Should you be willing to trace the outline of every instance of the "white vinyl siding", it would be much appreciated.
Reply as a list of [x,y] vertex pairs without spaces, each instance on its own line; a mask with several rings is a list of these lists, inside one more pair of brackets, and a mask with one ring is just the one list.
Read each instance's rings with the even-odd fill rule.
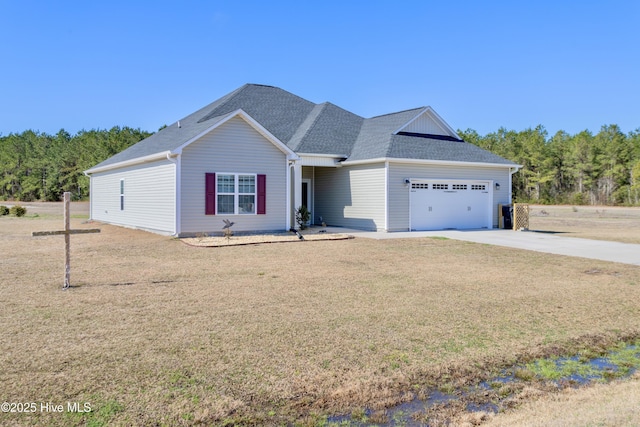
[[91,218],[98,221],[170,234],[175,233],[175,164],[165,160],[104,172],[96,173],[91,176],[92,193],[91,198]]
[[316,168],[309,166],[302,166],[302,179],[307,179],[312,180],[314,176],[314,169]]
[[509,199],[509,183],[510,173],[508,168],[467,166],[444,166],[391,163],[389,167],[389,231],[409,231],[409,185],[405,184],[405,179],[413,178],[424,179],[448,179],[489,181],[493,186],[495,182],[500,183],[500,190],[493,189],[492,212],[492,225],[497,228],[498,218],[497,205],[512,203]]
[[424,113],[418,117],[407,126],[400,131],[407,132],[424,134],[441,135],[449,135],[449,133],[432,118],[430,116],[428,113]]
[[322,216],[326,224],[368,230],[385,230],[385,170],[384,163],[337,168],[326,168],[316,167],[314,176],[315,198],[315,217]]
[[[241,118],[233,118],[227,122],[188,146],[183,150],[181,161],[181,234],[191,234],[201,232],[221,232],[224,218],[235,222],[233,232],[267,231],[282,230],[286,229],[286,176],[287,166],[286,155],[272,143],[260,134]],[[228,174],[250,175],[266,174],[266,215],[241,215],[227,214],[205,215],[205,173]]]

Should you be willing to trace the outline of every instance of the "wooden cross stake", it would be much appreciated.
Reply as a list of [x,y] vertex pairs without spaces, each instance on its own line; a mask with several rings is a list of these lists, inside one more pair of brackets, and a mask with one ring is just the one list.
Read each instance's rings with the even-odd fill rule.
[[65,265],[64,284],[63,289],[66,289],[70,287],[70,234],[76,234],[99,233],[101,229],[70,229],[70,204],[71,192],[64,192],[64,230],[52,231],[32,232],[32,236],[40,236],[63,235],[65,236]]

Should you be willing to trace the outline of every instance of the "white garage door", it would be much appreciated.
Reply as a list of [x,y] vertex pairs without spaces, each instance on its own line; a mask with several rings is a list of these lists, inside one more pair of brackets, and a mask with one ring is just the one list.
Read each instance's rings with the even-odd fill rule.
[[492,228],[492,193],[489,181],[445,180],[420,180],[412,179],[410,185],[410,214],[411,230],[467,229]]

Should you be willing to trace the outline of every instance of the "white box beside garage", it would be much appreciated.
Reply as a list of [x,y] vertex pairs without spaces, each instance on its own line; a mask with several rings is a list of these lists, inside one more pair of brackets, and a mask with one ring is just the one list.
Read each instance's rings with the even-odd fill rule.
[[493,228],[493,205],[493,182],[488,180],[425,179],[409,179],[410,225],[411,230],[471,229],[488,228]]

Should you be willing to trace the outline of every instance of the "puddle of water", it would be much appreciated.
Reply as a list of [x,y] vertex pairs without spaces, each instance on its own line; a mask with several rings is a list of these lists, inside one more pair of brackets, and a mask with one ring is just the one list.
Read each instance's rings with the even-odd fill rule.
[[590,362],[593,366],[599,370],[603,371],[612,370],[616,371],[618,369],[617,365],[616,365],[609,361],[609,359],[603,357],[601,358],[597,358],[590,361]]
[[631,375],[640,364],[640,349],[635,345],[627,345],[626,347],[609,351],[606,356],[599,357],[591,359],[585,361],[579,356],[537,361],[533,364],[529,364],[528,368],[533,370],[540,377],[553,381],[557,384],[571,382],[577,385],[583,385],[593,381],[602,381],[616,377],[626,377]]
[[390,426],[414,427],[423,426],[426,424],[416,421],[412,415],[421,412],[428,406],[440,403],[444,403],[456,399],[458,396],[449,395],[435,391],[426,402],[417,398],[410,401],[402,403],[386,411],[386,417],[388,421],[385,423],[374,423],[369,421],[373,414],[372,410],[365,410],[365,420],[354,420],[351,416],[347,415],[328,417],[327,422],[328,426],[335,427],[342,426],[355,427],[361,427],[374,425],[379,426]]
[[513,373],[508,373],[504,371],[500,376],[494,377],[486,381],[483,381],[478,384],[477,387],[487,390],[491,390],[495,388],[493,384],[507,384],[518,380],[516,378]]
[[[327,426],[337,426],[361,427],[373,425],[390,427],[401,426],[406,427],[429,426],[422,421],[417,421],[414,416],[435,405],[448,403],[480,394],[486,394],[504,385],[528,383],[527,381],[516,377],[513,373],[518,369],[529,369],[535,372],[535,378],[543,378],[542,373],[546,373],[546,379],[554,383],[558,386],[579,386],[587,384],[592,381],[605,381],[614,377],[623,378],[631,376],[640,365],[640,347],[632,345],[610,351],[605,356],[584,360],[579,356],[540,360],[525,366],[521,365],[515,366],[511,369],[503,371],[500,375],[481,382],[467,390],[460,390],[455,394],[444,393],[438,390],[430,390],[426,400],[415,398],[411,401],[402,403],[386,410],[387,423],[373,422],[368,421],[374,411],[365,410],[363,420],[356,420],[348,415],[328,417]],[[500,402],[514,396],[510,393],[498,396],[498,404],[490,400],[486,402],[476,399],[466,405],[467,411],[474,412],[482,411],[495,413],[500,411]]]
[[473,403],[469,403],[466,407],[467,411],[472,412],[489,412],[496,413],[500,410],[499,409],[498,405],[494,403],[487,403],[481,404]]
[[[432,406],[436,404],[442,403],[446,403],[450,401],[458,399],[458,396],[451,394],[441,392],[437,390],[434,390],[429,393],[429,397],[426,402],[423,402],[423,408],[426,406]],[[413,399],[418,401],[420,399]]]

